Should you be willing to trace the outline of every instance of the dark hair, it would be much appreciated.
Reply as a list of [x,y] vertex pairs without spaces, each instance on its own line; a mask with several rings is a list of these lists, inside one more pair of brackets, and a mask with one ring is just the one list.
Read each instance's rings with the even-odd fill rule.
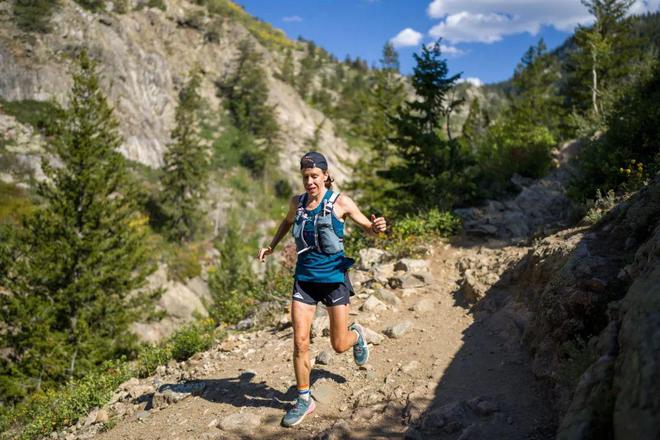
[[330,175],[330,174],[326,172],[327,176],[327,178],[324,183],[325,183],[325,187],[328,189],[332,189],[332,185],[334,181],[334,180]]

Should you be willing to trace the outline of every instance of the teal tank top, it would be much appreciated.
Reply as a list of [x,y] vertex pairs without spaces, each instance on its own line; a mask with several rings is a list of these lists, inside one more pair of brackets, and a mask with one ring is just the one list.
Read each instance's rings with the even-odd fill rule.
[[[346,273],[355,260],[346,257],[343,251],[332,254],[326,254],[315,250],[311,250],[298,255],[294,278],[299,281],[326,283],[337,283],[344,282]],[[313,222],[306,222],[303,231],[305,239],[308,243],[314,243],[314,227]],[[336,217],[333,212],[332,217],[332,222],[334,230],[338,237],[343,238],[344,234],[344,223]],[[316,208],[312,210],[304,210],[311,218],[319,214],[323,208],[323,199]],[[328,190],[324,196],[324,200],[330,198],[332,191]]]

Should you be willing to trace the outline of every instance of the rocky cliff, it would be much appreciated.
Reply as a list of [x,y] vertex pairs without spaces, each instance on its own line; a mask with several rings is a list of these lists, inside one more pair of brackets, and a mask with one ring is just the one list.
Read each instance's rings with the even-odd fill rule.
[[[0,99],[7,101],[28,100],[46,101],[51,99],[64,105],[71,83],[72,57],[85,47],[99,63],[105,91],[114,107],[124,141],[121,148],[126,157],[152,167],[161,166],[163,152],[173,125],[178,91],[191,68],[199,67],[203,73],[201,93],[213,113],[222,113],[221,100],[218,96],[215,83],[222,80],[233,68],[233,61],[239,42],[245,39],[251,40],[263,57],[270,92],[269,103],[275,106],[278,122],[282,130],[280,165],[285,174],[295,171],[296,159],[307,149],[316,129],[325,120],[319,138],[319,150],[328,155],[339,182],[350,178],[349,164],[357,157],[348,148],[346,142],[335,134],[333,124],[318,111],[310,107],[290,86],[275,78],[282,54],[266,47],[239,22],[226,18],[210,17],[205,8],[184,0],[165,0],[166,10],[145,8],[121,14],[110,12],[92,13],[71,0],[63,0],[51,20],[53,31],[47,34],[27,34],[17,29],[12,19],[10,2],[0,3]],[[3,135],[10,136],[22,128],[5,120]],[[211,42],[207,36],[211,26],[215,33]]]
[[542,239],[515,268],[517,297],[532,310],[533,318],[525,330],[524,339],[532,353],[532,368],[535,374],[554,383],[559,411],[563,416],[558,433],[559,439],[606,438],[628,439],[660,437],[660,398],[657,389],[660,378],[660,212],[660,175],[650,185],[613,209],[593,227],[567,229]]

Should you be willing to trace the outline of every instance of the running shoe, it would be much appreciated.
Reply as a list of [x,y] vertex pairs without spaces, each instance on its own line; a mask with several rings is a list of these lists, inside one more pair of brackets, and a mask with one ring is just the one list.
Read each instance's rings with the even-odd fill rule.
[[358,334],[358,338],[353,348],[353,353],[355,362],[359,367],[367,363],[369,356],[369,351],[366,340],[363,327],[361,325],[353,323],[349,328],[351,330],[355,330]]
[[282,425],[288,427],[295,426],[302,422],[302,421],[306,415],[312,413],[315,409],[316,406],[313,398],[311,397],[307,400],[299,397],[296,401],[294,407],[289,410],[285,415],[282,420]]

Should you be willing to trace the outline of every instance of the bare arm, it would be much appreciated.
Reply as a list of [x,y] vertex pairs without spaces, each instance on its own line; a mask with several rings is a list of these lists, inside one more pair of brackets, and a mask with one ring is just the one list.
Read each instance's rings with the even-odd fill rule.
[[298,196],[293,196],[289,202],[289,208],[286,217],[281,222],[268,247],[262,248],[259,249],[257,258],[264,263],[266,256],[272,254],[273,250],[289,231],[295,220],[295,217],[298,204]]
[[348,216],[360,226],[366,234],[375,235],[386,230],[386,220],[382,217],[375,218],[377,217],[372,214],[370,219],[365,216],[351,198],[342,194],[338,200],[338,202],[342,210],[342,217]]

